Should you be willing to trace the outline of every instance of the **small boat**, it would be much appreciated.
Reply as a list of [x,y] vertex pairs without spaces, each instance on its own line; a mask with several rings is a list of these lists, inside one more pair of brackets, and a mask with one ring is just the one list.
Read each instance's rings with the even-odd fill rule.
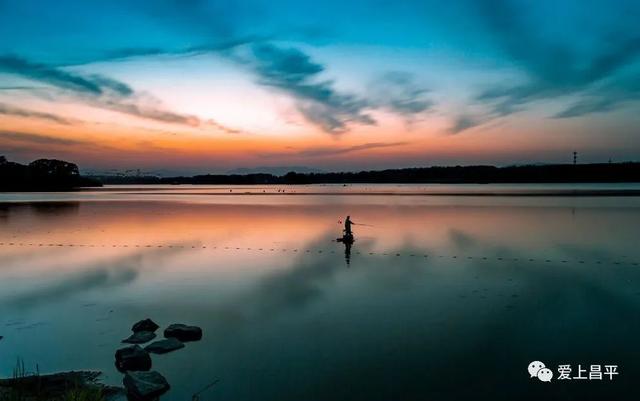
[[343,243],[352,244],[355,240],[353,234],[344,234],[341,238],[337,238],[337,242],[341,242]]

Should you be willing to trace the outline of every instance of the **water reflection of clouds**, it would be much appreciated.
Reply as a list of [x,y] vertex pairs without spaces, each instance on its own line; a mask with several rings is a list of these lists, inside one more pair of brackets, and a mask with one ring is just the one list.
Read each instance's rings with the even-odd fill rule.
[[[431,264],[430,259],[424,259],[420,249],[411,247],[399,249],[386,256],[381,254],[369,255],[372,243],[356,242],[353,246],[353,263],[348,267],[341,255],[341,251],[344,245],[340,243],[331,243],[332,235],[328,235],[314,243],[309,244],[309,248],[325,247],[328,242],[335,248],[334,252],[291,254],[286,255],[291,258],[289,268],[268,273],[256,281],[255,285],[237,299],[233,298],[221,308],[233,309],[218,313],[222,316],[242,316],[249,321],[255,319],[267,319],[296,310],[302,310],[316,303],[321,303],[334,288],[337,282],[357,275],[362,282],[373,286],[374,290],[395,291],[402,291],[419,284]],[[414,254],[420,256],[411,258],[394,256],[397,252],[406,255]]]
[[449,232],[449,236],[451,241],[457,249],[466,250],[476,245],[476,241],[474,237],[464,232],[464,231],[452,228]]
[[49,247],[35,251],[34,251],[32,247],[21,248],[17,248],[12,248],[0,249],[0,257],[2,261],[2,265],[0,265],[0,272],[5,273],[12,269],[17,269],[21,267],[20,265],[32,261],[36,261],[40,259],[45,259],[54,254],[59,250]]
[[6,221],[12,217],[16,217],[20,215],[34,215],[40,218],[52,218],[56,219],[61,218],[68,218],[69,216],[78,214],[80,207],[80,202],[76,201],[61,201],[57,202],[29,202],[7,203],[0,202],[0,216]]
[[580,260],[597,261],[611,261],[617,259],[617,255],[609,250],[597,245],[591,245],[587,246],[574,243],[559,243],[556,247],[559,251],[574,259]]
[[[640,333],[637,317],[640,295],[635,282],[637,267],[564,263],[557,257],[545,263],[549,250],[576,259],[586,255],[602,257],[620,241],[632,250],[633,215],[624,220],[609,211],[584,210],[580,215],[585,235],[577,237],[560,210],[550,208],[401,206],[357,205],[351,204],[273,207],[158,203],[82,204],[79,216],[70,214],[68,230],[58,236],[66,241],[88,239],[103,243],[141,243],[168,244],[183,238],[218,245],[218,249],[197,250],[174,248],[144,249],[145,256],[118,255],[94,262],[99,249],[56,249],[70,255],[86,252],[94,261],[69,258],[70,270],[41,269],[43,281],[35,281],[28,291],[8,297],[3,290],[0,307],[16,308],[21,318],[27,308],[52,305],[37,312],[55,314],[58,300],[94,301],[92,291],[107,289],[105,299],[116,312],[98,318],[109,319],[108,328],[127,331],[132,322],[148,312],[161,323],[180,321],[202,325],[206,336],[200,344],[192,344],[161,367],[174,386],[167,400],[189,398],[187,391],[208,382],[213,371],[223,379],[215,394],[221,399],[254,399],[258,392],[263,400],[347,400],[424,399],[425,393],[436,399],[486,399],[487,389],[499,388],[504,399],[548,399],[521,374],[532,359],[621,363],[633,379],[635,361],[640,359],[640,352],[630,346]],[[385,228],[358,230],[350,267],[345,265],[343,244],[332,242],[341,230],[334,220],[348,207],[365,221]],[[624,225],[625,231],[593,231],[604,217],[610,225]],[[90,366],[101,366],[102,359],[87,355]],[[96,320],[91,310],[76,325]],[[39,355],[51,366],[61,366],[63,362]],[[77,234],[71,230],[90,225],[90,230]],[[111,350],[104,356],[107,370],[112,358]],[[621,380],[616,388],[636,388]],[[42,333],[73,323],[48,326]],[[591,387],[583,386],[582,395],[590,396]],[[106,253],[123,252],[123,248],[106,249]],[[524,385],[533,395],[522,395]],[[528,248],[530,237],[539,240]]]
[[15,296],[11,296],[3,301],[6,306],[16,308],[32,308],[44,303],[58,302],[66,298],[74,296],[81,292],[85,292],[100,288],[104,289],[121,285],[134,281],[138,276],[138,272],[135,268],[129,267],[121,267],[117,269],[98,268],[80,272],[68,277],[62,279],[43,288],[29,291]]
[[105,260],[85,264],[79,271],[60,275],[55,273],[55,280],[30,290],[14,295],[10,295],[1,300],[0,304],[6,307],[27,309],[54,302],[58,302],[85,292],[89,292],[98,289],[108,289],[130,284],[138,278],[143,267],[143,263],[151,260],[164,258],[184,250],[176,248],[164,248],[162,249],[144,249],[128,255],[121,255]]
[[[348,270],[338,254],[302,255],[286,270],[266,275],[245,295],[227,304],[229,308],[242,311],[242,324],[237,320],[233,336],[215,338],[226,343],[230,337],[242,339],[230,342],[242,352],[254,352],[253,358],[262,361],[275,357],[308,368],[310,373],[299,372],[285,394],[266,393],[264,399],[337,399],[364,400],[397,398],[401,394],[408,398],[455,391],[457,395],[481,397],[487,386],[498,387],[510,398],[516,398],[525,382],[521,382],[520,371],[534,354],[552,360],[559,357],[577,361],[584,353],[609,360],[628,361],[633,359],[619,345],[633,337],[640,327],[630,318],[638,313],[637,302],[631,302],[621,293],[617,277],[602,278],[595,270],[573,270],[565,265],[526,261],[517,249],[506,250],[520,262],[500,262],[477,259],[427,259],[408,256],[417,250],[407,247],[394,250],[403,257],[366,254],[367,248],[362,248]],[[331,355],[331,369],[323,364],[322,355]],[[223,324],[215,319],[208,323],[213,330]],[[237,368],[245,374],[242,367],[236,366],[226,373],[232,377]],[[257,386],[263,385],[256,376],[250,376]],[[465,389],[458,388],[462,376],[465,383]],[[237,377],[224,378],[239,384]],[[282,354],[275,355],[269,350],[279,350]]]
[[505,258],[519,259],[540,258],[545,259],[551,257],[549,251],[556,250],[559,254],[552,257],[558,261],[587,263],[608,262],[615,261],[630,257],[627,255],[619,255],[615,252],[600,245],[594,244],[585,245],[578,242],[570,242],[565,238],[565,242],[557,243],[542,254],[532,254],[530,249],[520,249],[514,245],[510,246],[505,244],[496,244],[479,236],[470,234],[462,230],[453,228],[449,230],[449,238],[453,247],[454,251],[459,251],[466,256],[473,256],[473,253],[482,252],[482,256],[490,258],[500,257]]

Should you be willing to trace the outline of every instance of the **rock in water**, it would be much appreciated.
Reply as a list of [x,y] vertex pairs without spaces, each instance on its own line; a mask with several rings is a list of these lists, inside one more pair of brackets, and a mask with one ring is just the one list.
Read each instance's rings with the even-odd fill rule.
[[156,323],[151,320],[152,319],[147,318],[136,323],[132,326],[132,332],[148,331],[155,332],[159,327]]
[[159,354],[164,354],[184,347],[184,344],[176,338],[171,337],[163,340],[156,341],[146,346],[144,349],[149,352]]
[[127,372],[123,379],[123,386],[127,389],[128,393],[138,399],[145,400],[155,399],[170,389],[170,385],[160,373],[153,371],[148,372]]
[[134,332],[131,336],[126,339],[122,340],[123,343],[138,344],[140,344],[145,343],[150,341],[156,337],[156,334],[150,331],[137,331],[139,332]]
[[167,338],[175,338],[183,342],[194,341],[199,341],[202,337],[202,329],[196,326],[190,326],[182,324],[171,324],[164,332],[164,336]]
[[137,345],[128,347],[117,350],[115,356],[117,369],[122,372],[127,371],[146,371],[150,370],[152,363],[148,352]]

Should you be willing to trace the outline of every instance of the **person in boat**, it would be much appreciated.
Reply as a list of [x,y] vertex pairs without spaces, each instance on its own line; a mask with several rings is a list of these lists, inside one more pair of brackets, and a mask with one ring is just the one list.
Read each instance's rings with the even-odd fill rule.
[[345,235],[346,236],[353,236],[352,228],[351,227],[356,224],[350,218],[350,216],[347,216],[344,223],[345,227],[344,229]]

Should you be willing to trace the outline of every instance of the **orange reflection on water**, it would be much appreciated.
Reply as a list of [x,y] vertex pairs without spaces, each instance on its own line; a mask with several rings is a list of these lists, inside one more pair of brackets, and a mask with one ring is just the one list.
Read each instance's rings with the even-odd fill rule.
[[[494,200],[479,199],[469,204],[448,204],[443,198],[365,197],[326,197],[304,196],[279,197],[288,200],[286,204],[263,203],[267,198],[259,196],[217,196],[201,195],[187,201],[138,200],[4,204],[0,226],[0,242],[22,244],[0,247],[5,272],[20,265],[22,272],[39,272],[52,269],[65,271],[87,263],[139,253],[143,250],[162,249],[176,251],[160,253],[164,264],[174,256],[181,258],[181,268],[195,270],[205,262],[223,270],[243,266],[250,269],[261,263],[240,263],[247,260],[276,264],[278,252],[332,251],[342,253],[342,246],[334,242],[343,229],[340,223],[348,213],[355,222],[356,243],[353,252],[391,253],[403,249],[413,253],[476,256],[493,253],[518,251],[538,255],[550,255],[569,251],[632,256],[638,252],[632,247],[638,208],[573,208],[557,206],[531,206],[516,199],[501,205],[489,206]],[[51,253],[51,243],[61,251]],[[225,200],[208,203],[212,199]]]

